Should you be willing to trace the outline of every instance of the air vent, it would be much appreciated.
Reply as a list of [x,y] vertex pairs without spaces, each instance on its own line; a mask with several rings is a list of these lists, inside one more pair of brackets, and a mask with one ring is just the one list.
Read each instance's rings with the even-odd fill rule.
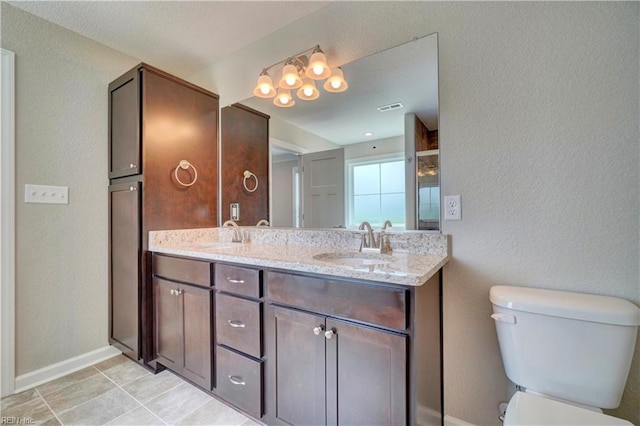
[[381,112],[385,112],[401,108],[403,108],[403,104],[398,102],[396,103],[391,103],[393,104],[384,105],[376,108]]

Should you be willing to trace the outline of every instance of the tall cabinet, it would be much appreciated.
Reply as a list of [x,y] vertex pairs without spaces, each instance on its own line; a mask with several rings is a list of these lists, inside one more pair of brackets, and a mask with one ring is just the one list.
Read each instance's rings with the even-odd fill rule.
[[217,226],[217,168],[218,96],[192,84],[145,64],[140,64],[109,84],[109,327],[109,341],[130,358],[146,363],[154,359],[151,269],[151,258],[148,252],[148,232],[152,230],[211,227]]

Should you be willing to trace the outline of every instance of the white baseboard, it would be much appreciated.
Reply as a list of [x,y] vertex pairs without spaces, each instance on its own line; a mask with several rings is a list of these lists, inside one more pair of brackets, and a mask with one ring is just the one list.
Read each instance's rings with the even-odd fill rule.
[[[417,426],[436,425],[440,425],[440,413],[437,411],[430,408],[424,406],[418,405],[417,410]],[[444,426],[476,426],[472,424],[448,415],[444,415]]]
[[119,350],[112,346],[106,346],[101,348],[69,359],[16,377],[15,382],[15,393],[19,393],[26,390],[55,379],[82,369],[97,363],[121,354]]
[[471,423],[466,422],[460,419],[447,415],[445,415],[444,420],[444,425],[447,426],[476,426]]

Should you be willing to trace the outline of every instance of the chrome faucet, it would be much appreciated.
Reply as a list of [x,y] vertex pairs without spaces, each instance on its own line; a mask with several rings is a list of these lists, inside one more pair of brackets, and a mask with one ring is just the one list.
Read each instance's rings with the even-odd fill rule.
[[359,225],[359,230],[367,230],[367,234],[362,234],[362,240],[361,249],[367,249],[376,248],[376,243],[375,238],[372,227],[368,222],[364,221]]
[[237,243],[241,243],[242,241],[242,236],[239,228],[235,221],[231,220],[227,220],[227,221],[223,223],[222,227],[231,226],[233,227],[233,231],[234,233],[232,238],[232,242]]
[[262,219],[256,225],[257,227],[262,226],[270,226],[270,224],[268,220]]
[[392,250],[388,236],[385,236],[385,232],[388,227],[392,227],[392,224],[390,220],[386,220],[383,224],[379,233],[379,237],[378,246],[380,250],[380,253],[391,253]]

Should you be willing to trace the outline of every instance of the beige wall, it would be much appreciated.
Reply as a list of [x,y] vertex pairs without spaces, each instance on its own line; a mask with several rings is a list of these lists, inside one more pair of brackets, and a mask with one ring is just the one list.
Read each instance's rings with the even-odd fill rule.
[[[451,260],[444,270],[445,339],[445,413],[479,425],[498,424],[498,402],[507,400],[513,390],[504,374],[488,300],[488,289],[496,283],[579,291],[619,296],[640,304],[639,247],[639,77],[640,3],[526,2],[406,2],[355,3],[330,5],[191,77],[218,92],[227,104],[250,96],[258,69],[315,44],[335,47],[329,53],[338,65],[422,35],[439,32],[440,126],[443,195],[462,195],[463,221],[443,223],[443,232],[451,235]],[[620,409],[613,412],[640,425],[640,350],[636,350],[632,372]]]
[[[63,29],[2,2],[2,47],[14,51],[16,55],[16,350],[16,375],[22,375],[108,345],[107,306],[108,301],[107,278],[107,185],[107,84],[136,63],[135,59]],[[68,186],[70,203],[65,205],[24,204],[24,187],[26,183]]]
[[[427,33],[439,32],[440,127],[443,194],[462,195],[463,221],[443,223],[443,232],[451,235],[451,259],[444,272],[445,336],[445,402],[447,414],[480,425],[497,425],[497,405],[512,392],[503,371],[488,300],[488,289],[496,283],[581,291],[619,296],[640,303],[639,200],[639,85],[640,4],[636,2],[562,3],[355,2],[341,6],[333,4],[316,12],[317,25],[303,18],[291,26],[297,37],[281,30],[252,47],[276,46],[268,56],[237,55],[198,76],[202,84],[222,94],[222,106],[249,97],[258,70],[267,64],[318,43],[336,46],[339,64]],[[17,52],[18,328],[18,374],[86,352],[106,343],[107,246],[106,175],[106,84],[136,61],[3,5],[2,29],[3,46]],[[46,183],[70,186],[71,205],[64,207],[21,204],[24,183]],[[614,413],[640,425],[640,350],[636,350],[632,373],[620,409]],[[329,23],[343,30],[326,30]],[[335,7],[344,7],[340,14],[332,13]]]

